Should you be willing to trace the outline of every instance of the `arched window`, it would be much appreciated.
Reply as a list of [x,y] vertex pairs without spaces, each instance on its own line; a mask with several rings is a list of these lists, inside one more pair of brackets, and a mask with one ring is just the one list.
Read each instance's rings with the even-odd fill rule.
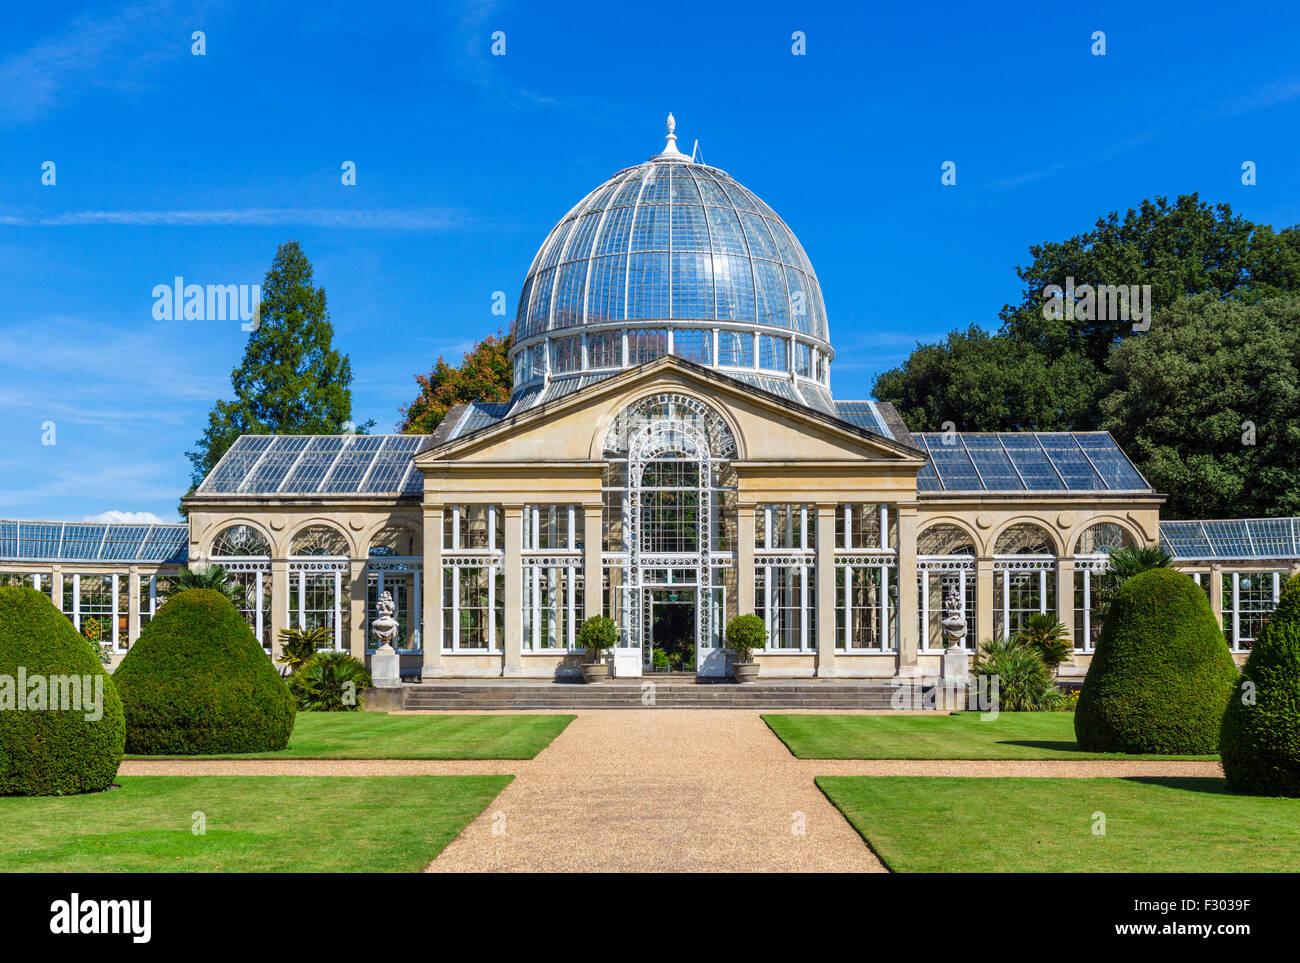
[[381,530],[371,539],[368,551],[368,556],[394,556],[409,557],[421,555],[421,541],[419,533],[409,527],[402,525],[391,525]]
[[1091,526],[1081,533],[1075,547],[1075,555],[1090,555],[1107,554],[1118,549],[1134,547],[1134,540],[1122,526],[1112,522],[1100,522]]
[[308,527],[294,536],[292,543],[291,556],[346,556],[350,553],[346,538],[334,528],[322,525]]
[[973,538],[960,526],[949,523],[936,523],[925,528],[917,537],[918,596],[920,620],[920,642],[922,650],[940,650],[944,643],[944,620],[956,616],[964,617],[967,624],[963,647],[974,652],[977,642],[977,600],[974,558],[977,553]]
[[229,526],[220,532],[213,542],[210,553],[211,557],[269,557],[271,553],[270,544],[261,532],[249,525],[240,524]]
[[939,523],[927,527],[917,537],[917,555],[948,556],[967,555],[972,556],[976,554],[974,542],[970,535],[959,526],[948,523]]
[[1022,522],[1009,527],[996,539],[994,557],[994,588],[995,596],[994,637],[1007,637],[1015,634],[1028,615],[1055,613],[1057,604],[1057,581],[1055,544],[1046,529],[1036,523]]
[[[241,612],[266,651],[270,652],[272,632],[271,617],[270,565],[271,547],[265,536],[256,528],[242,523],[224,528],[213,541],[210,556],[225,568],[230,579],[244,587],[244,597]],[[154,604],[150,603],[145,609],[152,614]]]
[[1043,527],[1033,523],[1018,523],[1011,526],[999,535],[994,550],[994,555],[1055,555],[1055,545],[1050,535]]

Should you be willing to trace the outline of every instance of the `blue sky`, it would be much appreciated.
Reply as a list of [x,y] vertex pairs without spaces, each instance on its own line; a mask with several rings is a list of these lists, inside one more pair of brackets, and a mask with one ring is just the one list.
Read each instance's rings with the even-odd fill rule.
[[[801,239],[819,275],[830,316],[835,396],[867,397],[875,374],[900,362],[913,345],[971,323],[995,327],[1000,306],[1019,297],[1015,269],[1031,244],[1087,230],[1099,215],[1155,195],[1194,192],[1276,227],[1300,223],[1300,9],[1294,4],[1099,4],[1048,11],[1044,5],[828,4],[643,5],[536,3],[178,3],[10,5],[0,43],[0,517],[76,519],[108,512],[147,512],[169,521],[189,478],[186,458],[244,350],[238,322],[154,321],[152,288],[179,275],[200,284],[260,283],[279,242],[297,237],[326,289],[338,345],[354,362],[354,416],[389,431],[414,392],[413,377],[509,320],[491,314],[492,292],[504,289],[512,310],[531,257],[553,223],[591,187],[662,148],[664,115],[675,112],[681,147],[726,170],[773,206]],[[1092,31],[1106,31],[1106,57],[1090,55]],[[340,164],[357,163],[357,186],[341,185]],[[1240,184],[1244,160],[1257,163],[1258,185]],[[957,163],[957,186],[940,185],[940,166]],[[805,31],[807,55],[791,55],[792,31]],[[192,31],[206,32],[206,56],[191,54]],[[56,162],[56,185],[41,185],[41,164]],[[490,55],[495,30],[506,33],[506,56]],[[43,423],[53,421],[57,444],[42,445]]]

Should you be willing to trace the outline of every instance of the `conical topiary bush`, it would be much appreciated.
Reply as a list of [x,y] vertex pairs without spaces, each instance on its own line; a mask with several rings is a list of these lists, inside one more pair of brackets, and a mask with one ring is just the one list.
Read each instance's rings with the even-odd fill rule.
[[1224,715],[1220,737],[1220,751],[1223,768],[1230,788],[1237,792],[1254,795],[1300,797],[1300,574],[1288,579],[1277,608],[1258,635]]
[[295,712],[292,696],[240,613],[223,594],[211,589],[189,589],[171,597],[144,630],[113,675],[126,713],[126,751],[145,755],[236,753],[275,751],[285,748],[292,730]]
[[122,705],[114,685],[87,642],[44,594],[23,587],[0,587],[0,795],[64,795],[104,790],[112,784],[124,752],[124,726]]
[[1116,593],[1101,632],[1076,709],[1075,730],[1079,746],[1084,751],[1133,753],[1210,754],[1217,750],[1220,723],[1238,674],[1228,646],[1203,592],[1189,576],[1168,568],[1148,570],[1128,580]]

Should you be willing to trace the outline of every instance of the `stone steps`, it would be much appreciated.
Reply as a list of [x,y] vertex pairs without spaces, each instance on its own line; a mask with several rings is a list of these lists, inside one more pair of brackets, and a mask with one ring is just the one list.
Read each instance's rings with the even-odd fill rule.
[[[594,684],[511,682],[478,684],[470,683],[440,683],[403,686],[402,708],[409,710],[486,709],[549,709],[562,710],[607,708],[782,709],[792,708],[839,709],[893,709],[896,686],[878,683],[729,684],[725,683],[655,682],[653,690],[642,689],[653,678],[635,681]],[[653,704],[645,701],[653,691]]]

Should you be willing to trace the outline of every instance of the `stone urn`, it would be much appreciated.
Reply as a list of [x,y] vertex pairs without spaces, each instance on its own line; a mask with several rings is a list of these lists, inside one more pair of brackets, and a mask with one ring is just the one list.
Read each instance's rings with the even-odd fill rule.
[[597,683],[607,681],[610,677],[610,665],[605,662],[593,662],[589,663],[582,663],[580,667],[584,681],[587,683]]
[[400,657],[393,646],[399,632],[399,623],[394,616],[395,606],[390,592],[386,591],[380,595],[377,605],[379,616],[371,622],[371,631],[378,647],[371,658],[371,674],[376,688],[400,686]]
[[750,683],[755,681],[758,677],[759,673],[759,664],[751,660],[743,662],[735,662],[732,666],[732,671],[735,679],[738,684]]
[[945,618],[941,620],[944,648],[942,667],[942,676],[947,680],[957,683],[965,683],[969,681],[968,655],[964,648],[968,625],[967,621],[962,611],[962,601],[955,590],[951,590],[945,595],[944,602]]

